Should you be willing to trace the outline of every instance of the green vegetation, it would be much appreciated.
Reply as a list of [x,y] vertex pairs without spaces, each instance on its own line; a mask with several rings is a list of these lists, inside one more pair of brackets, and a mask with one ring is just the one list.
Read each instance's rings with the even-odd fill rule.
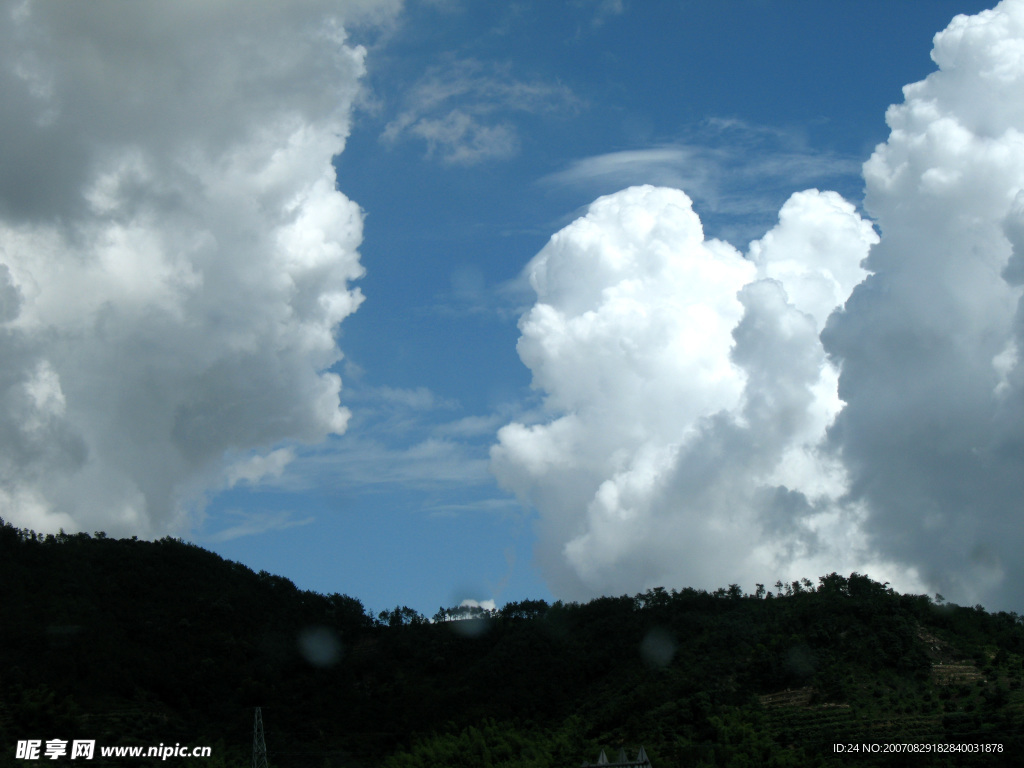
[[[299,591],[288,579],[249,569],[179,540],[136,541],[81,534],[43,536],[3,524],[0,532],[0,767],[31,765],[14,757],[17,739],[95,739],[99,745],[211,744],[215,757],[179,763],[243,767],[251,761],[253,707],[262,706],[271,767],[383,766],[389,768],[440,766],[578,766],[605,750],[646,748],[654,766],[1017,765],[1024,747],[1024,619],[1013,613],[992,613],[918,595],[902,595],[862,575],[831,575],[745,594],[737,584],[715,591],[654,589],[640,595],[600,598],[584,604],[524,600],[493,612],[442,607],[431,621],[403,605],[372,618],[356,598]],[[834,744],[1003,744],[1003,752],[932,754],[924,761],[903,755],[836,755]]]

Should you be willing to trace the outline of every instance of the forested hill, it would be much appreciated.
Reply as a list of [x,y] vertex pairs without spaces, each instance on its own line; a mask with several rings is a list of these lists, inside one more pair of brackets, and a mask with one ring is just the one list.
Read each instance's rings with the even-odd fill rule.
[[[484,615],[443,608],[430,620],[403,606],[373,618],[354,597],[301,592],[287,579],[250,569],[180,540],[118,540],[85,534],[42,536],[4,524],[0,528],[0,766],[76,764],[69,760],[16,760],[15,743],[27,739],[92,739],[101,745],[211,744],[213,757],[164,762],[208,768],[251,765],[254,707],[262,706],[270,768],[348,766],[545,766],[569,768],[625,748],[631,757],[642,744],[655,768],[694,766],[910,765],[907,755],[836,754],[834,744],[893,743],[966,745],[914,765],[1019,765],[1024,751],[1024,623],[1019,615],[951,605],[924,596],[901,595],[863,575],[836,575],[744,593],[736,584],[717,591],[655,589],[640,595],[602,598],[581,605],[527,600]],[[148,764],[122,759],[111,765]]]

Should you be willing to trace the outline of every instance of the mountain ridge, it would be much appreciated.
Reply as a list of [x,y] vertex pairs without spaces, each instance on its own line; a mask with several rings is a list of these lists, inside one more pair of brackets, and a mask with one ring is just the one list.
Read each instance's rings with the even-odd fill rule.
[[[85,738],[106,745],[181,743],[213,745],[207,768],[249,764],[253,707],[262,706],[270,766],[568,766],[591,760],[603,749],[646,750],[654,767],[714,765],[845,765],[851,755],[834,751],[837,744],[1000,745],[1003,751],[930,753],[929,765],[1007,765],[1019,758],[1024,730],[1024,619],[1015,613],[991,613],[919,595],[902,595],[862,574],[823,576],[745,595],[737,584],[714,591],[655,588],[639,595],[598,598],[583,604],[524,600],[493,610],[442,607],[432,620],[402,605],[372,617],[356,597],[300,591],[290,580],[235,563],[179,539],[145,541],[84,534],[38,534],[3,523],[0,540],[0,766],[26,765],[13,757],[18,739]],[[905,755],[860,753],[858,765],[898,764]]]

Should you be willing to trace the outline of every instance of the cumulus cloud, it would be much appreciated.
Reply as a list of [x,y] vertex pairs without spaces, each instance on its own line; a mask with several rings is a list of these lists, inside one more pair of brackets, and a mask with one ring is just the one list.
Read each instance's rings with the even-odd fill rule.
[[0,131],[5,147],[0,163],[0,507],[4,517],[20,525],[155,535],[181,529],[208,489],[279,474],[293,453],[274,445],[283,441],[316,441],[345,429],[349,414],[339,403],[340,378],[328,369],[342,357],[333,337],[338,323],[358,307],[363,297],[351,283],[363,274],[356,249],[361,242],[362,214],[337,188],[331,158],[342,150],[364,66],[364,49],[347,43],[343,24],[390,13],[395,2],[346,3],[344,18],[330,2],[254,5],[228,1],[169,3],[9,4],[0,27]]
[[844,486],[842,468],[816,448],[840,406],[836,393],[837,375],[818,339],[821,323],[864,275],[858,266],[877,236],[839,195],[811,190],[794,195],[783,209],[778,226],[752,246],[749,259],[725,242],[706,238],[689,198],[679,190],[644,186],[598,199],[584,216],[555,235],[525,269],[538,300],[520,321],[519,355],[533,373],[533,386],[544,393],[545,418],[536,423],[512,423],[500,429],[491,462],[500,482],[540,511],[540,561],[557,593],[580,597],[611,591],[633,591],[664,583],[715,585],[777,573],[783,576],[839,548],[819,535],[822,529],[839,532],[844,547],[854,546],[856,510],[841,509],[834,499]]
[[1019,608],[1024,580],[1024,451],[1024,301],[1024,1],[1006,0],[993,10],[954,19],[934,40],[935,73],[904,89],[905,100],[885,115],[892,133],[864,165],[865,205],[878,233],[837,193],[810,191],[794,194],[781,209],[776,227],[750,245],[745,257],[725,243],[705,239],[686,195],[670,189],[632,188],[597,200],[586,215],[558,233],[525,269],[537,301],[521,319],[519,352],[545,402],[540,417],[501,428],[491,464],[501,483],[539,511],[540,560],[556,593],[577,596],[637,590],[658,584],[711,586],[857,569],[906,589],[930,589],[962,602]]
[[1024,497],[1024,416],[1022,412],[1021,319],[1022,194],[1024,169],[1024,3],[1015,0],[974,16],[958,16],[935,38],[932,56],[939,70],[904,89],[905,100],[885,115],[892,133],[865,164],[866,210],[877,219],[883,237],[866,262],[873,274],[854,291],[845,313],[835,316],[823,336],[828,350],[842,366],[839,393],[847,403],[829,437],[849,469],[852,495],[871,510],[864,524],[873,548],[920,568],[923,576],[943,594],[1019,608],[1024,580],[1024,519],[1019,501]]

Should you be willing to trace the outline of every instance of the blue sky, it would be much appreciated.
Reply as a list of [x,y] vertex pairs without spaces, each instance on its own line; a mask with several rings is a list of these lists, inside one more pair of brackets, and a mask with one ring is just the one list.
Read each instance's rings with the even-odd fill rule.
[[[955,356],[908,362],[935,318],[908,315],[932,277],[900,284],[901,264],[928,264],[897,252],[922,185],[899,193],[898,171],[863,176],[862,165],[887,140],[876,168],[895,167],[914,129],[938,147],[920,178],[960,178],[955,153],[941,151],[941,115],[953,115],[976,136],[1004,137],[1012,157],[1021,115],[968,78],[1017,71],[1020,61],[978,63],[995,39],[1021,44],[1019,1],[999,6],[1013,22],[947,40],[948,73],[916,96],[901,89],[936,72],[932,38],[958,14],[977,14],[989,5],[976,2],[733,2],[362,0],[303,4],[240,18],[231,3],[191,6],[162,26],[155,4],[134,11],[153,25],[103,26],[114,6],[98,4],[90,22],[36,6],[6,7],[2,134],[30,160],[0,162],[0,259],[10,371],[1,439],[0,514],[18,524],[185,537],[232,559],[288,577],[302,588],[356,595],[374,612],[402,603],[429,614],[463,600],[576,599],[655,586],[743,586],[859,568],[902,587],[1019,608],[1015,474],[1020,474],[1016,431],[982,446],[993,413],[948,408],[984,390],[1008,409],[1019,384],[1012,318],[1020,287],[1009,278],[983,288],[954,253],[941,283],[960,325],[940,337],[1000,339],[962,386],[941,371],[963,369]],[[695,231],[678,196],[621,194],[643,184],[684,191],[704,230],[685,265],[719,260],[715,276],[686,277],[668,298],[661,289],[679,276],[644,263],[593,290],[606,298],[621,289],[650,311],[710,312],[723,321],[719,347],[693,350],[694,367],[676,366],[679,346],[606,357],[607,339],[652,340],[603,303],[569,317],[603,267],[588,265],[596,240],[651,254],[670,240],[630,223],[647,215],[678,233]],[[756,421],[755,404],[785,399],[773,387],[799,367],[789,358],[801,281],[850,244],[843,292],[821,313],[801,305],[815,377],[792,386],[815,395],[802,426],[766,454],[747,454],[782,427]],[[1011,213],[999,212],[984,232],[964,223],[962,253],[991,242],[1006,264],[1016,257]],[[951,383],[924,407],[880,409],[878,392],[921,388],[925,371]],[[983,193],[966,181],[928,209],[940,220]],[[965,284],[1007,309],[984,323],[960,290]],[[951,493],[932,481],[956,465],[963,518],[942,506]],[[695,389],[671,379],[701,376],[705,364],[730,366],[733,373]],[[550,445],[593,447],[594,457],[566,463],[544,451]],[[1013,161],[990,198],[1005,208],[1017,187]],[[68,288],[52,267],[64,258],[91,265]],[[892,413],[908,415],[904,443],[879,435]],[[903,135],[890,137],[886,109],[907,102]],[[700,403],[669,417],[634,415],[681,401]],[[939,456],[918,449],[942,433],[951,447]],[[642,384],[613,381],[629,359]],[[334,165],[338,195],[316,186]],[[838,197],[790,198],[806,189],[834,190]],[[665,325],[701,336],[714,322],[697,325]],[[123,130],[100,113],[118,104]],[[875,279],[854,269],[869,252]],[[890,274],[896,310],[883,305]],[[559,230],[562,244],[534,259]],[[899,463],[906,485],[885,474]],[[769,324],[783,336],[756,336]]]

